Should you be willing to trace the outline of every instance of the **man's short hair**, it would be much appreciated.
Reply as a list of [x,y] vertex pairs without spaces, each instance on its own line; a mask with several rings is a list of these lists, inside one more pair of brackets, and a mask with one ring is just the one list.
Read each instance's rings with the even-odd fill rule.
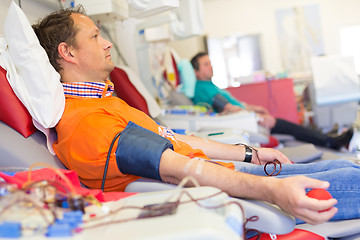
[[204,57],[202,56],[206,56],[209,54],[206,52],[200,52],[194,56],[191,60],[191,63],[193,67],[195,70],[199,70],[199,58]]
[[71,14],[76,13],[85,14],[84,8],[80,5],[78,7],[70,9],[63,9],[52,13],[42,19],[36,24],[32,25],[33,28],[42,46],[45,50],[49,58],[50,62],[57,72],[62,69],[62,68],[58,62],[61,58],[58,52],[58,47],[61,42],[64,42],[70,46],[76,46],[75,37],[78,31],[74,24]]

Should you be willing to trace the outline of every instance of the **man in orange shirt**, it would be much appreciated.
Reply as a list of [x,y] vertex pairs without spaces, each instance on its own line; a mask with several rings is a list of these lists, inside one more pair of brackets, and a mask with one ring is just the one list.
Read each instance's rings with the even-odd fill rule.
[[[356,182],[360,175],[360,170],[349,162],[344,161],[310,165],[305,165],[309,174],[325,181],[303,176],[292,176],[302,173],[302,167],[290,163],[289,159],[277,150],[272,149],[227,145],[194,137],[175,134],[170,130],[157,124],[145,114],[130,107],[121,99],[111,96],[113,86],[107,79],[114,66],[111,60],[110,50],[113,45],[101,37],[99,28],[79,10],[64,10],[51,14],[33,27],[52,64],[60,74],[66,96],[66,107],[62,118],[56,127],[58,139],[54,146],[57,156],[68,168],[76,171],[84,184],[93,188],[100,188],[103,170],[106,162],[107,153],[116,134],[122,132],[110,155],[109,167],[105,190],[123,190],[126,184],[140,177],[149,176],[177,185],[185,176],[191,175],[202,185],[210,185],[221,189],[230,195],[236,197],[263,200],[276,204],[292,215],[309,223],[318,223],[330,220],[337,212],[336,199],[318,200],[306,197],[306,188],[326,188],[335,186],[331,193],[338,198],[344,197],[354,189],[346,190],[346,194],[335,191],[341,182],[332,172],[326,172],[333,167],[348,169],[349,178]],[[274,178],[254,175],[254,174],[265,175],[261,165],[276,159],[284,165],[280,175],[289,177]],[[208,158],[249,162],[243,164],[243,168],[238,172],[208,161]],[[349,208],[349,202],[344,201],[336,218],[344,218],[359,217],[360,213],[354,211],[344,214],[343,210]],[[356,209],[360,209],[357,199],[352,202]]]

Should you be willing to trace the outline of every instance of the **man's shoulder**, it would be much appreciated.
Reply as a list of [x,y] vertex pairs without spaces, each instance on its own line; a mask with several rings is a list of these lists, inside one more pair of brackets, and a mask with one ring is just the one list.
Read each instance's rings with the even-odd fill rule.
[[117,97],[108,97],[104,98],[67,98],[66,101],[66,111],[74,112],[93,111],[99,108],[112,108],[112,107],[126,104],[124,101]]
[[213,88],[211,87],[216,86],[211,82],[213,81],[203,80],[197,80],[196,85],[196,87],[209,88]]
[[117,116],[122,113],[126,114],[126,110],[124,108],[125,103],[120,99],[116,97],[109,97],[105,98],[82,98],[78,99],[74,98],[67,99],[66,102],[65,110],[61,119],[60,122],[66,125],[69,123],[73,123],[76,125],[75,123],[92,121],[92,119],[99,119],[114,118],[111,116],[115,115]]
[[210,92],[208,91],[217,92],[218,90],[218,88],[211,82],[213,81],[208,81],[198,80],[196,86],[197,91],[203,91]]

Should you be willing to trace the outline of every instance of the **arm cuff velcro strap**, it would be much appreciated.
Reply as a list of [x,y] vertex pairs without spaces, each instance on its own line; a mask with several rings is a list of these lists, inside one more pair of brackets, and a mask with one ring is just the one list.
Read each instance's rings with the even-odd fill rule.
[[164,151],[169,148],[173,149],[172,143],[167,139],[153,132],[139,126],[132,122],[129,122],[125,129],[121,133],[116,151],[116,159],[117,165],[120,171],[125,174],[130,174],[138,176],[161,180],[159,170],[160,159]]
[[221,113],[224,109],[225,105],[229,103],[229,102],[225,97],[220,94],[216,94],[212,99],[212,106],[215,111]]

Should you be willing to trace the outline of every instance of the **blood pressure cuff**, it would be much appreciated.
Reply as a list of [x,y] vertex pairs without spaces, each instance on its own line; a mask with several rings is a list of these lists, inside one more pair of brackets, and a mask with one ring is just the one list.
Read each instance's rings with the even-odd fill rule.
[[169,148],[173,149],[172,143],[167,139],[157,134],[139,126],[132,122],[129,122],[125,129],[122,131],[118,141],[118,145],[116,151],[116,162],[120,171],[125,174],[129,174],[154,179],[161,180],[159,170],[160,159],[164,151]]
[[225,105],[229,103],[229,102],[224,96],[220,94],[216,94],[212,99],[212,106],[215,111],[220,113],[221,112],[224,110]]

